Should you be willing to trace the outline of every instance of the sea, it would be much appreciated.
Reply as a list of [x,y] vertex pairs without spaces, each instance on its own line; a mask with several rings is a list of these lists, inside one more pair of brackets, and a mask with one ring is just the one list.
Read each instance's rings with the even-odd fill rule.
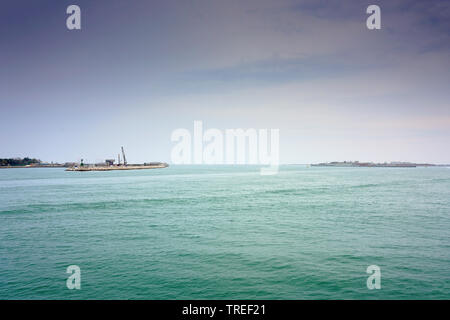
[[[174,165],[164,169],[96,172],[67,172],[62,168],[21,168],[0,170],[0,299],[293,299],[450,299],[450,169],[445,167],[389,168],[358,168],[312,167],[301,165],[283,165],[276,175],[261,175],[259,166]],[[71,287],[74,278],[70,266],[78,266],[79,289]],[[378,289],[367,284],[374,283],[373,265],[377,268]]]

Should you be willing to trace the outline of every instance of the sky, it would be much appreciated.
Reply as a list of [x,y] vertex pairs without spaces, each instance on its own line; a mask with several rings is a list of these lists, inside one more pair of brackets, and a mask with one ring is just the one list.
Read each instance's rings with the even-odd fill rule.
[[[450,1],[424,0],[353,1],[349,0],[194,0],[190,1],[48,0],[31,1],[17,0],[0,0],[0,158],[32,157],[55,162],[78,161],[84,157],[89,163],[116,157],[123,145],[129,162],[171,161],[171,133],[180,127],[193,131],[194,120],[202,120],[205,128],[230,129],[236,128],[280,129],[280,163],[308,163],[350,160],[383,162],[398,161],[450,163]],[[68,30],[66,9],[71,3],[81,7],[81,30]],[[368,30],[366,7],[376,3],[381,9],[381,30]]]

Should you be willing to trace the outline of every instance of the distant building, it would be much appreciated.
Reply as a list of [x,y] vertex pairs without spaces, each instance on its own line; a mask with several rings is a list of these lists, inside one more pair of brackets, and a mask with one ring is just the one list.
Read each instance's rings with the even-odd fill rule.
[[115,161],[114,159],[106,159],[105,162],[107,166],[113,166]]

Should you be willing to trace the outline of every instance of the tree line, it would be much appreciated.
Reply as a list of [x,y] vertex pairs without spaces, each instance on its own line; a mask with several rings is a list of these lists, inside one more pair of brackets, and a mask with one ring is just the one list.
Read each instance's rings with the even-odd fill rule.
[[0,158],[0,166],[22,166],[34,164],[39,164],[41,161],[39,159],[24,157],[26,158],[10,158],[8,159],[4,158]]

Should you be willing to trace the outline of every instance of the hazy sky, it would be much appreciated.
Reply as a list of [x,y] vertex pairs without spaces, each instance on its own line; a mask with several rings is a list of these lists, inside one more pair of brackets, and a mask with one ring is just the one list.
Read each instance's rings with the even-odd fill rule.
[[[170,152],[174,144],[170,139],[172,131],[178,128],[193,130],[193,120],[203,120],[205,128],[280,128],[280,162],[285,163],[306,163],[337,160],[405,161],[450,163],[450,1],[396,1],[313,0],[301,1],[268,0],[140,1],[97,0],[45,1],[2,0],[0,11],[0,157],[31,156],[47,161],[75,161],[83,158],[94,161],[115,157],[123,144],[130,162],[170,161]],[[81,6],[82,30],[71,31],[66,28],[66,9],[71,3]],[[374,3],[381,7],[381,30],[368,30],[366,26],[366,7]]]

